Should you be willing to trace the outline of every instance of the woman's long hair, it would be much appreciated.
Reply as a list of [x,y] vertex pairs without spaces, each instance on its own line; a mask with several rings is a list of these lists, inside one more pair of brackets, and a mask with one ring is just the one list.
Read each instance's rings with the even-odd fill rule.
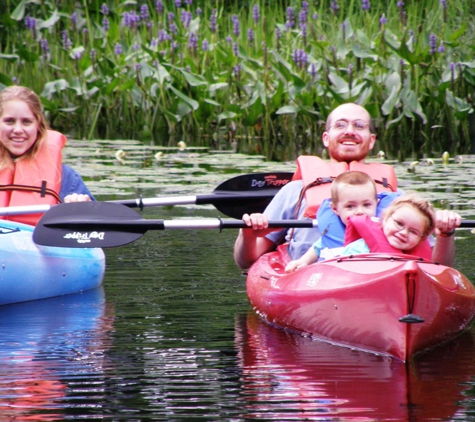
[[46,137],[48,128],[46,120],[42,111],[42,105],[39,96],[31,90],[22,86],[12,86],[4,89],[0,94],[0,119],[4,112],[5,104],[10,101],[23,101],[27,104],[37,120],[38,126],[38,130],[36,142],[34,144],[26,153],[18,157],[12,157],[8,150],[0,142],[0,170],[5,168],[12,167],[16,161],[26,159],[34,159]]

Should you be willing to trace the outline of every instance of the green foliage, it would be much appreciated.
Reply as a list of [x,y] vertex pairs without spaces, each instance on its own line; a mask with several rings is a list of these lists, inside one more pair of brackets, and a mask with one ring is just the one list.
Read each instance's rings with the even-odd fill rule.
[[313,2],[257,0],[251,3],[224,1],[199,2],[182,0],[179,8],[174,1],[84,1],[23,0],[4,4],[0,25],[0,88],[16,83],[28,86],[41,94],[51,125],[78,138],[134,138],[166,146],[184,140],[191,145],[209,144],[216,148],[236,147],[242,151],[264,153],[270,159],[290,159],[300,153],[321,153],[321,130],[328,113],[339,104],[350,101],[364,105],[375,119],[378,142],[376,149],[386,151],[386,156],[402,159],[408,156],[435,155],[447,150],[452,154],[475,152],[474,135],[469,128],[475,127],[473,108],[475,79],[473,6],[464,0],[372,1],[368,11],[362,6],[370,2],[324,0]]

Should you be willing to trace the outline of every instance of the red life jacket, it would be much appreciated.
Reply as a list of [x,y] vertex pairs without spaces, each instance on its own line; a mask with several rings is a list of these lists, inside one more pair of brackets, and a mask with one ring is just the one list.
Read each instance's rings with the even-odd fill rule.
[[382,163],[373,163],[365,164],[354,161],[349,164],[344,162],[335,163],[323,161],[321,158],[314,156],[301,156],[297,158],[297,169],[292,180],[303,180],[304,188],[314,183],[314,186],[305,189],[306,207],[304,216],[310,218],[314,219],[320,205],[324,199],[330,198],[331,182],[340,174],[347,171],[358,171],[363,172],[372,177],[376,184],[378,193],[384,191],[397,191],[397,178],[393,167]]
[[347,222],[345,234],[344,245],[346,245],[361,238],[365,241],[369,248],[370,252],[379,253],[399,254],[403,253],[423,258],[428,260],[432,260],[432,249],[427,239],[424,239],[416,245],[413,249],[404,252],[391,246],[383,232],[383,229],[379,221],[365,215],[360,216],[350,216]]
[[[3,169],[0,173],[0,207],[14,206],[37,205],[48,204],[53,205],[61,202],[59,194],[61,188],[62,170],[62,149],[66,142],[66,137],[59,132],[48,130],[46,139],[43,142],[36,157],[32,160],[27,159],[18,161],[14,164],[14,168]],[[27,215],[18,215],[3,217],[3,218],[27,224],[34,225],[40,220],[42,214],[31,214]]]

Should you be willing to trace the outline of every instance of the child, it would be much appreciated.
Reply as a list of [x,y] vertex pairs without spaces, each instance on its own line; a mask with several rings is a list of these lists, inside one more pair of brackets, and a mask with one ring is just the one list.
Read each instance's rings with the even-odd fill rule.
[[[432,255],[432,248],[427,238],[434,230],[436,226],[436,217],[434,208],[430,203],[416,194],[407,194],[399,197],[387,208],[381,221],[369,215],[350,215],[347,219],[347,225],[345,235],[345,246],[341,252],[340,256],[370,253],[404,253],[430,260]],[[309,259],[313,256],[309,250],[302,258],[307,256],[306,260],[301,262],[294,268],[290,265],[296,261],[291,261],[286,268],[287,273],[317,261]]]
[[421,257],[430,260],[432,254],[432,250],[427,238],[434,230],[436,226],[435,210],[430,203],[416,194],[406,194],[396,199],[385,211],[381,222],[366,216],[352,216],[348,221],[345,237],[345,247],[341,255],[349,255],[373,252],[378,253],[404,253]]
[[[336,214],[345,226],[349,217],[355,215],[365,215],[371,217],[375,217],[378,200],[375,183],[371,177],[364,173],[356,171],[351,171],[340,174],[332,183],[331,192],[331,208],[334,214]],[[322,237],[314,243],[312,247],[300,258],[292,261],[286,266],[285,271],[290,272],[308,265],[318,260],[324,251],[325,253],[325,258],[338,255],[342,248],[333,248],[330,250],[325,247],[325,237],[331,227],[328,224],[322,232]],[[320,229],[320,216],[317,216]],[[340,246],[343,244],[340,240]]]

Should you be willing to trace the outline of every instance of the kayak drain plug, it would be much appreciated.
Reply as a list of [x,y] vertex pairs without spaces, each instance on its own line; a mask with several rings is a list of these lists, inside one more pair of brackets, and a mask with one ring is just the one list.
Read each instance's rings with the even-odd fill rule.
[[423,318],[417,315],[411,313],[399,318],[400,323],[401,322],[409,324],[420,323],[421,323],[425,321]]

